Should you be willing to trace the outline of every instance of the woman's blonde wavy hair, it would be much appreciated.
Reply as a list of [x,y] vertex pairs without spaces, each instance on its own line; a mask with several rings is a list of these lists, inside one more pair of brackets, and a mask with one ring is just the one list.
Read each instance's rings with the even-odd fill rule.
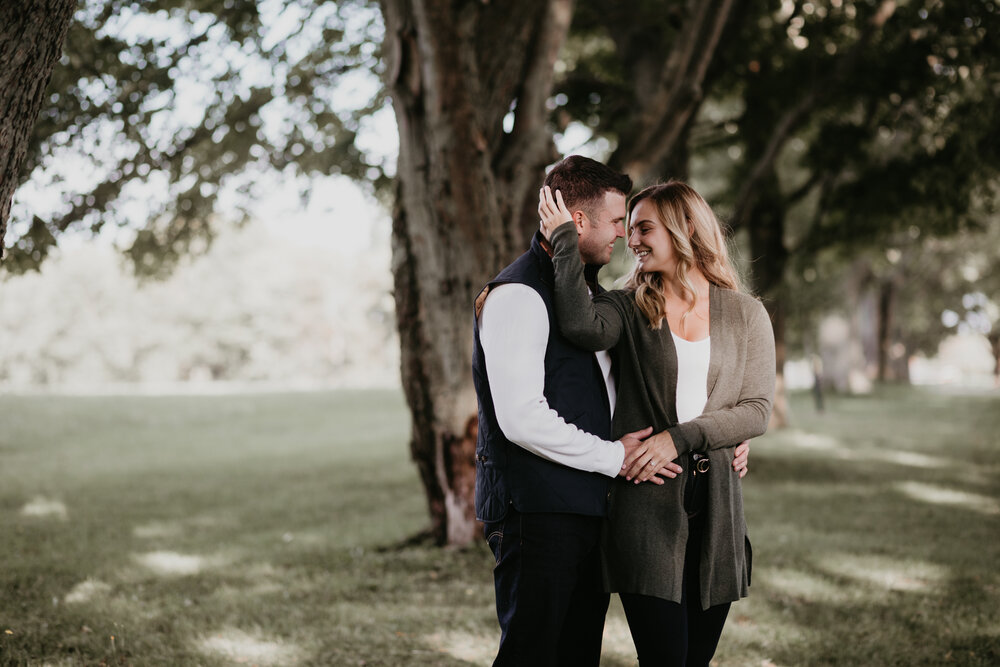
[[[649,200],[655,208],[672,241],[677,262],[675,274],[668,278],[659,272],[642,272],[637,262],[626,278],[625,287],[634,291],[637,305],[649,321],[650,329],[659,330],[666,315],[666,295],[671,283],[679,286],[681,296],[691,305],[682,316],[682,321],[695,309],[697,295],[688,275],[691,268],[697,266],[710,283],[720,287],[746,292],[742,280],[731,264],[722,226],[705,200],[691,186],[679,181],[671,180],[665,183],[649,186],[634,196],[629,202],[626,238],[631,236],[634,210],[640,202]],[[689,222],[692,229],[689,237]]]

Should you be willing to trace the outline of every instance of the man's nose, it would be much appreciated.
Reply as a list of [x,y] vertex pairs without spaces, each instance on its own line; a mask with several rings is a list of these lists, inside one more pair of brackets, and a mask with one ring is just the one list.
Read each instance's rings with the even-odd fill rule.
[[625,238],[625,227],[623,221],[616,222],[616,238]]

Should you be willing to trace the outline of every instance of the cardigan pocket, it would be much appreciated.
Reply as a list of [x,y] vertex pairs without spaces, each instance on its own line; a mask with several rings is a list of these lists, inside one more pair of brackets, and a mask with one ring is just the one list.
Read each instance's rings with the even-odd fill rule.
[[744,537],[745,541],[745,556],[746,562],[747,584],[748,588],[751,584],[752,572],[752,549],[749,537],[745,535]]

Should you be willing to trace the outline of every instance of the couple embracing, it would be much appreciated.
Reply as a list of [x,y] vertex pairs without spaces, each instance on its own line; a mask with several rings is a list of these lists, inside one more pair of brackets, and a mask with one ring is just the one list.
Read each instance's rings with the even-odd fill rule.
[[[731,603],[747,595],[752,556],[742,506],[741,480],[747,469],[748,439],[765,433],[770,413],[775,379],[775,352],[770,320],[759,301],[745,293],[729,260],[721,226],[708,205],[690,186],[674,181],[649,187],[628,200],[632,179],[594,160],[572,155],[551,168],[539,197],[540,228],[527,252],[500,272],[476,298],[473,369],[479,408],[475,508],[496,561],[494,576],[501,641],[494,665],[598,665],[610,591],[620,595],[641,665],[707,665],[716,649]],[[637,260],[622,290],[603,291],[595,280],[598,269],[610,260],[613,244],[623,236]]]

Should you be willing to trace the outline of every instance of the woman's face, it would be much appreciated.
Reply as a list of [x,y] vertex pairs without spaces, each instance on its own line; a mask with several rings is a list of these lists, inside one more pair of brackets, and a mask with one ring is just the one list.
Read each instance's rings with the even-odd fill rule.
[[676,260],[672,240],[654,205],[648,200],[642,200],[632,211],[628,241],[628,246],[637,256],[640,272],[659,272],[672,276],[675,270]]

